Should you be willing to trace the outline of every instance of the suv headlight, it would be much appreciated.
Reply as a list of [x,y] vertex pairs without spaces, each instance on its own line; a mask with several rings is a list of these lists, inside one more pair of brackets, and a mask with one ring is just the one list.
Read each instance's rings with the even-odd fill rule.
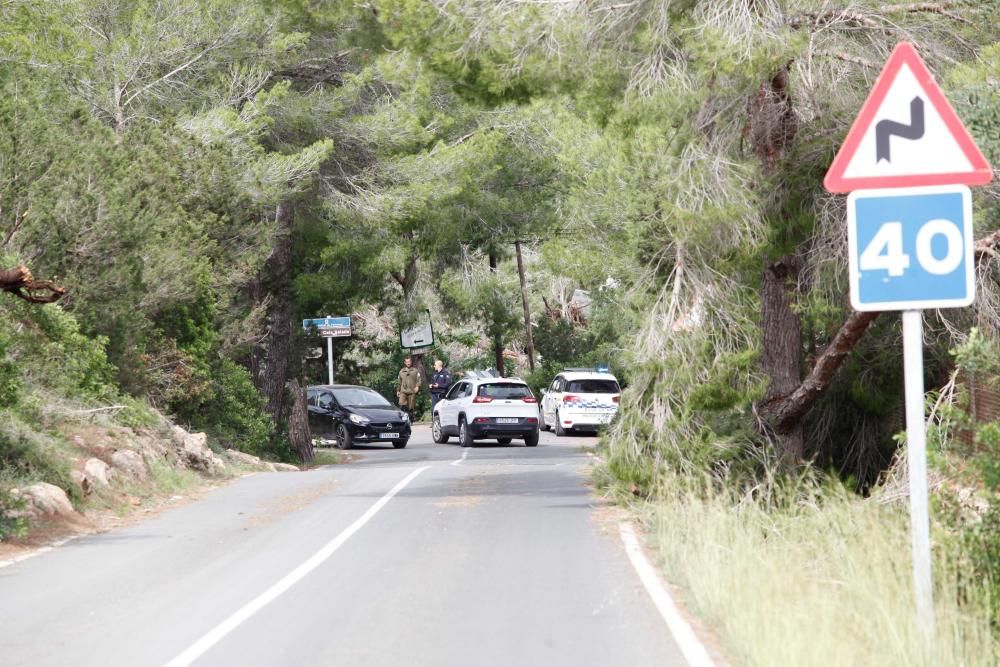
[[402,420],[405,422],[408,422],[409,420],[409,414],[405,412],[401,412],[402,416]]
[[370,421],[370,419],[366,417],[354,414],[350,414],[349,417],[350,421],[356,424],[361,425],[367,425]]

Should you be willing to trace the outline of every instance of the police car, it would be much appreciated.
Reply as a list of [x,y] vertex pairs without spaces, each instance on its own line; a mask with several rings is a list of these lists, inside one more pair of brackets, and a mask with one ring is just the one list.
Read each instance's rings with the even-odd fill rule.
[[570,431],[579,430],[597,431],[598,427],[608,424],[617,413],[621,393],[621,389],[616,377],[603,368],[569,368],[556,375],[552,383],[543,393],[540,412],[540,428],[544,430],[554,430],[559,437]]

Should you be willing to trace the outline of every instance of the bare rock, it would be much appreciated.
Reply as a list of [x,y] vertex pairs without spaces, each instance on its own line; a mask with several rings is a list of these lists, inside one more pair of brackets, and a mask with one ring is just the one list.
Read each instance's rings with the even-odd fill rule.
[[72,516],[76,513],[70,501],[63,488],[44,482],[39,482],[19,490],[17,495],[24,499],[27,503],[26,513],[30,516],[36,517],[46,515]]
[[[226,469],[225,463],[207,446],[207,437],[205,433],[190,433],[184,439],[181,454],[186,464],[191,468],[215,476],[223,475]],[[179,427],[174,427],[182,431]]]
[[171,432],[174,439],[177,445],[183,447],[185,441],[189,435],[187,431],[183,428],[177,425],[173,425]]
[[135,448],[145,457],[152,460],[167,458],[169,451],[167,445],[159,439],[148,434],[143,433],[137,436],[134,441]]
[[224,453],[231,461],[238,463],[255,467],[263,467],[263,462],[259,457],[230,448],[225,450]]
[[113,466],[122,471],[130,477],[138,481],[145,481],[148,477],[148,470],[143,458],[138,452],[127,449],[119,449],[112,454],[111,458]]
[[94,488],[101,487],[109,487],[109,479],[112,472],[107,464],[102,460],[95,458],[91,458],[86,461],[83,471],[84,476],[88,479]]
[[289,464],[266,461],[256,456],[247,453],[232,449],[226,449],[224,452],[225,457],[233,463],[256,468],[260,470],[271,472],[284,471],[297,471],[301,470],[297,466]]

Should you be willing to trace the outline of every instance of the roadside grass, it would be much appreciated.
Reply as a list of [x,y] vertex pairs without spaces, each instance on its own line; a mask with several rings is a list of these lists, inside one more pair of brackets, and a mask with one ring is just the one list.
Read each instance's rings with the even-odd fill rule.
[[154,487],[162,493],[175,494],[191,491],[204,485],[206,481],[204,477],[189,469],[173,466],[164,461],[151,461],[147,460],[150,477]]
[[67,462],[74,449],[61,438],[48,434],[12,410],[0,410],[0,487],[8,488],[41,481],[48,482],[69,490],[72,499],[78,501],[80,497],[70,479],[70,468]]
[[810,491],[794,490],[785,502],[716,492],[682,491],[684,483],[678,479],[674,490],[640,507],[659,563],[669,581],[681,587],[688,607],[716,630],[734,665],[815,667],[835,665],[919,667],[1000,665],[998,644],[989,627],[987,604],[967,587],[959,589],[960,564],[938,549],[934,555],[936,637],[933,648],[927,648],[915,626],[908,519],[904,509],[857,497],[838,487]]
[[111,481],[111,488],[98,490],[84,501],[83,508],[88,510],[97,509],[111,510],[119,517],[124,517],[134,511],[133,499],[144,501],[152,499],[167,498],[173,495],[185,494],[205,486],[206,480],[196,472],[186,469],[174,467],[164,461],[151,461],[147,458],[148,479],[144,481],[130,479],[121,474]]
[[314,451],[314,457],[313,461],[306,465],[298,464],[304,469],[327,465],[334,465],[343,463],[350,459],[348,455],[339,450],[333,449],[322,449],[316,448]]

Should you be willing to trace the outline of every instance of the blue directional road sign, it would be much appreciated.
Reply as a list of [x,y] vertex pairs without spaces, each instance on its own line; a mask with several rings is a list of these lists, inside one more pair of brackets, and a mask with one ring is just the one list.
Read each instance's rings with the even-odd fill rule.
[[330,328],[351,327],[351,318],[349,317],[331,317],[307,319],[303,319],[303,328],[307,329],[315,327],[319,329],[326,328]]
[[303,329],[308,330],[314,328],[318,330],[320,334],[326,337],[347,337],[351,335],[351,319],[348,315],[347,317],[332,317],[305,319],[303,321]]
[[975,295],[971,195],[968,187],[960,185],[853,191],[848,198],[848,229],[850,264],[850,291],[852,306],[859,311],[910,310],[961,307],[971,304]]

